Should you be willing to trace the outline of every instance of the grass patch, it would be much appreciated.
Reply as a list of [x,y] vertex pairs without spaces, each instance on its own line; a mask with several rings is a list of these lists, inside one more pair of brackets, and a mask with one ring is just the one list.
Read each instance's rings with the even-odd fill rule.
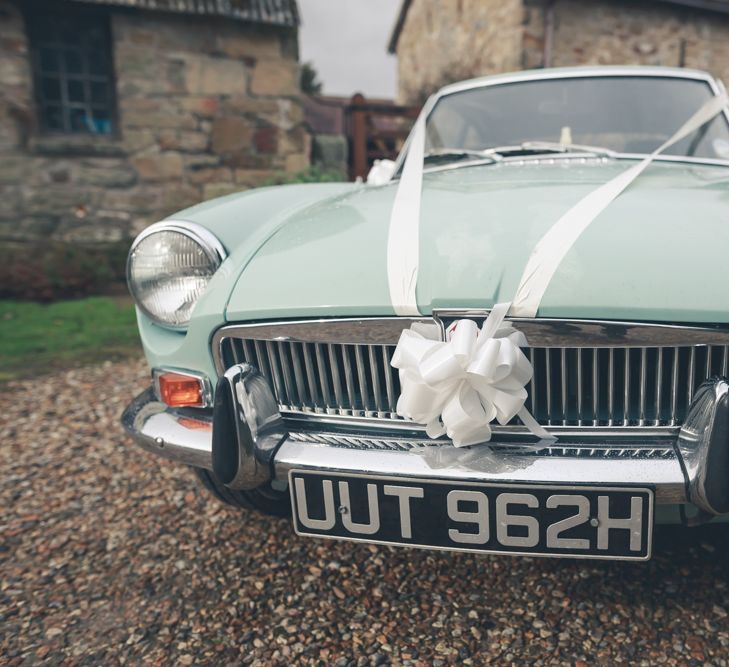
[[134,309],[130,298],[92,297],[46,304],[13,300],[0,300],[0,382],[50,371],[142,354]]

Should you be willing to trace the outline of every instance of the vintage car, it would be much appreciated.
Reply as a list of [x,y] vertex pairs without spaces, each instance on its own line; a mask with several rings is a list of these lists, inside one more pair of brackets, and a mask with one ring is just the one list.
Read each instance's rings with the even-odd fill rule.
[[[213,496],[227,503],[280,516],[292,515],[297,534],[431,548],[514,554],[642,560],[650,557],[654,523],[697,524],[729,515],[729,129],[723,85],[706,73],[682,69],[613,67],[550,69],[482,78],[447,86],[428,100],[397,162],[377,164],[368,182],[285,185],[242,192],[194,206],[148,227],[135,241],[129,255],[128,274],[152,384],[129,405],[121,420],[135,441],[151,453],[189,465]],[[525,289],[526,308],[516,296],[532,278],[546,276],[539,289]],[[487,349],[511,359],[488,366]]]

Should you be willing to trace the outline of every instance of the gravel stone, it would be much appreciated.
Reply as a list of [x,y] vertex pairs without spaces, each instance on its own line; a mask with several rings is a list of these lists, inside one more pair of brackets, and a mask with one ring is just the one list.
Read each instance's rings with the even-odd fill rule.
[[148,384],[148,371],[141,361],[90,367],[2,385],[0,397],[0,665],[169,665],[393,665],[512,664],[596,666],[629,665],[729,665],[729,582],[727,575],[728,527],[658,528],[651,563],[493,557],[298,538],[287,521],[239,511],[217,503],[195,482],[189,470],[141,451],[123,434],[118,418],[125,404]]

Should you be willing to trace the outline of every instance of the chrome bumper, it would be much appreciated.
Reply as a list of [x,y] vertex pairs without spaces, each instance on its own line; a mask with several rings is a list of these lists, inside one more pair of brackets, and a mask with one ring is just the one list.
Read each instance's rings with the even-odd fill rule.
[[[728,385],[722,380],[699,391],[696,399],[704,398],[687,423],[693,430],[660,445],[664,453],[658,457],[626,455],[615,458],[578,455],[585,447],[564,446],[561,455],[544,455],[493,441],[487,446],[459,449],[448,446],[420,447],[404,451],[346,448],[347,437],[328,438],[311,431],[288,432],[276,441],[276,447],[267,449],[263,458],[249,448],[242,456],[254,457],[257,462],[256,485],[261,483],[261,460],[267,460],[266,479],[287,482],[289,470],[295,469],[438,478],[459,481],[634,485],[653,487],[657,504],[671,505],[692,502],[711,514],[729,510],[718,505],[715,498],[724,491],[706,487],[708,451],[718,446],[717,437],[722,439],[724,451],[729,449],[725,420],[718,424],[716,418],[706,422],[706,414],[715,415],[719,403],[726,408]],[[213,469],[213,412],[197,410],[174,410],[157,401],[150,389],[139,395],[124,412],[121,421],[128,432],[144,449],[170,459],[194,466]],[[659,446],[653,439],[642,448]],[[717,436],[717,425],[723,432]]]

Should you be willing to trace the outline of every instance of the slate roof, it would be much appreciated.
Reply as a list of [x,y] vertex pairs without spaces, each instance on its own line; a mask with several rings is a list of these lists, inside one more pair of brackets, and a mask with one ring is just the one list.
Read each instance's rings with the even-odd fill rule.
[[301,22],[296,0],[73,0],[81,3],[128,7],[146,10],[191,14],[220,16],[243,21],[285,27],[297,27]]

